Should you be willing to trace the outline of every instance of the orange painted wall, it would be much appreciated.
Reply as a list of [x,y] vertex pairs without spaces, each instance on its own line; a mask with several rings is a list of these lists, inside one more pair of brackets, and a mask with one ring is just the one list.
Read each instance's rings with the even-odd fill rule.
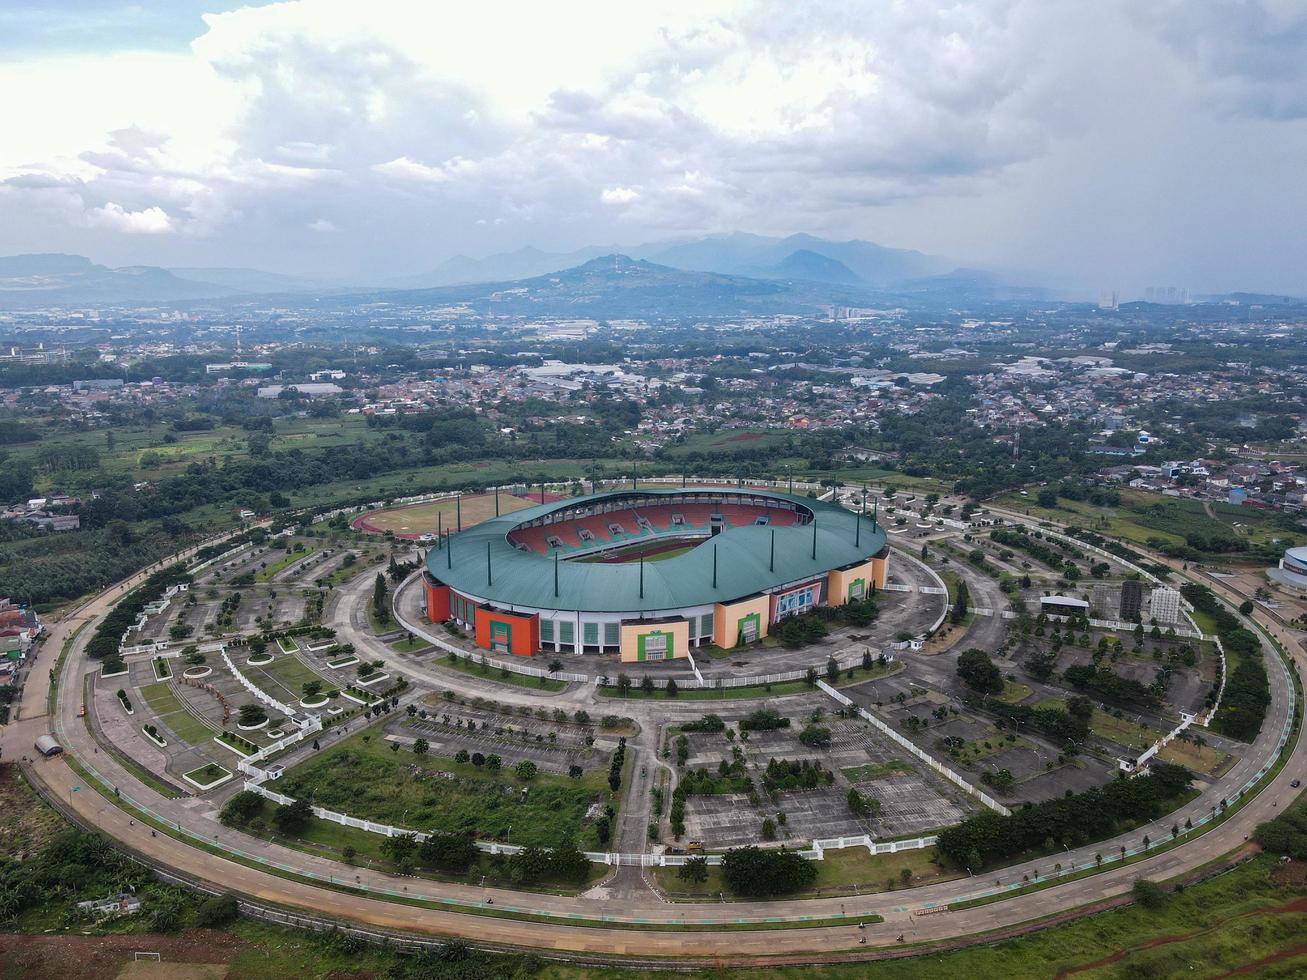
[[450,620],[450,587],[424,579],[426,594],[426,615],[428,620],[433,623],[442,623]]
[[491,649],[492,622],[500,622],[508,624],[511,630],[509,648],[510,653],[520,656],[532,656],[539,651],[539,619],[537,615],[515,614],[478,606],[475,610],[475,643],[485,649]]

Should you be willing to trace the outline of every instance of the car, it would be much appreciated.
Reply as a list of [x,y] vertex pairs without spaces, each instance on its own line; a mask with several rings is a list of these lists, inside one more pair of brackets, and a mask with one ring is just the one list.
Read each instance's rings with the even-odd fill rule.
[[1300,779],[1294,779],[1291,783],[1291,788],[1299,788],[1302,784]]

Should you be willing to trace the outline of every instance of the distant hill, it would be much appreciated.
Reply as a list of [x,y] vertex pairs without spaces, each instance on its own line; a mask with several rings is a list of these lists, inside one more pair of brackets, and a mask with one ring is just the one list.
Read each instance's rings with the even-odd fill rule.
[[858,284],[864,282],[859,276],[841,262],[807,249],[801,249],[791,253],[776,266],[763,272],[767,278],[786,279],[797,279],[818,282],[852,284]]
[[89,305],[146,305],[156,302],[187,300],[231,295],[231,288],[181,278],[166,269],[148,266],[132,266],[113,269],[95,264],[85,257],[55,253],[51,254],[30,254],[0,257],[0,308],[28,308],[46,306]]
[[607,317],[724,316],[772,311],[816,313],[831,302],[850,302],[842,287],[808,283],[792,283],[677,269],[617,253],[594,258],[570,269],[515,281],[447,286],[428,289],[371,291],[332,297],[335,303],[385,302],[426,305],[467,304],[480,312],[489,311],[521,315]]
[[[662,242],[619,248],[612,246],[589,246],[569,252],[548,252],[529,247],[476,259],[460,255],[443,262],[427,273],[381,282],[385,288],[420,288],[467,283],[506,281],[547,274],[574,267],[602,255],[621,254],[677,269],[761,278],[813,278],[819,281],[861,282],[880,284],[946,272],[952,265],[945,260],[914,251],[888,248],[866,241],[834,242],[804,234],[781,238],[736,233],[672,243]],[[854,275],[848,280],[831,265],[823,271],[812,255],[842,265]],[[791,263],[791,256],[803,253]]]
[[894,249],[859,240],[835,242],[804,234],[775,238],[737,233],[680,244],[649,255],[650,260],[679,268],[752,276],[773,274],[794,254],[800,252],[810,253],[843,265],[860,281],[882,286],[899,280],[944,273],[952,266],[947,260],[910,250]]
[[330,284],[323,281],[247,268],[172,267],[166,270],[181,279],[220,287],[226,290],[253,293],[264,293],[331,288]]

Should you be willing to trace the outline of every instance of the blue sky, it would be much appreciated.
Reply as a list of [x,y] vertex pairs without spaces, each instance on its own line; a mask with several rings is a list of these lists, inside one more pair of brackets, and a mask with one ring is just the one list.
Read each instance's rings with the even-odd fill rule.
[[0,81],[9,125],[0,146],[0,253],[70,250],[109,264],[254,265],[279,271],[354,278],[420,272],[453,254],[645,241],[735,231],[857,237],[1009,270],[1088,291],[1167,285],[1307,292],[1302,229],[1307,213],[1307,4],[1296,1],[977,0],[973,2],[654,0],[636,5],[584,0],[566,3],[310,0],[249,6],[180,0],[163,3],[7,3],[0,7]]

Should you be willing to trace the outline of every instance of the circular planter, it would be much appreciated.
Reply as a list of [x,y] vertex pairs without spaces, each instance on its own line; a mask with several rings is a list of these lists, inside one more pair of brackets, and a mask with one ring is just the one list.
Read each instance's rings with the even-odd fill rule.
[[198,679],[209,676],[213,673],[213,668],[209,666],[195,666],[184,670],[184,677],[188,679]]
[[302,700],[299,702],[302,707],[307,708],[316,708],[324,706],[328,703],[328,699],[325,695],[319,697],[312,701]]
[[238,730],[247,732],[261,729],[268,725],[269,719],[265,718],[256,724],[249,726],[237,723]]
[[250,657],[247,661],[247,665],[253,667],[257,667],[266,665],[272,663],[274,658],[270,655],[263,655],[265,656]]

